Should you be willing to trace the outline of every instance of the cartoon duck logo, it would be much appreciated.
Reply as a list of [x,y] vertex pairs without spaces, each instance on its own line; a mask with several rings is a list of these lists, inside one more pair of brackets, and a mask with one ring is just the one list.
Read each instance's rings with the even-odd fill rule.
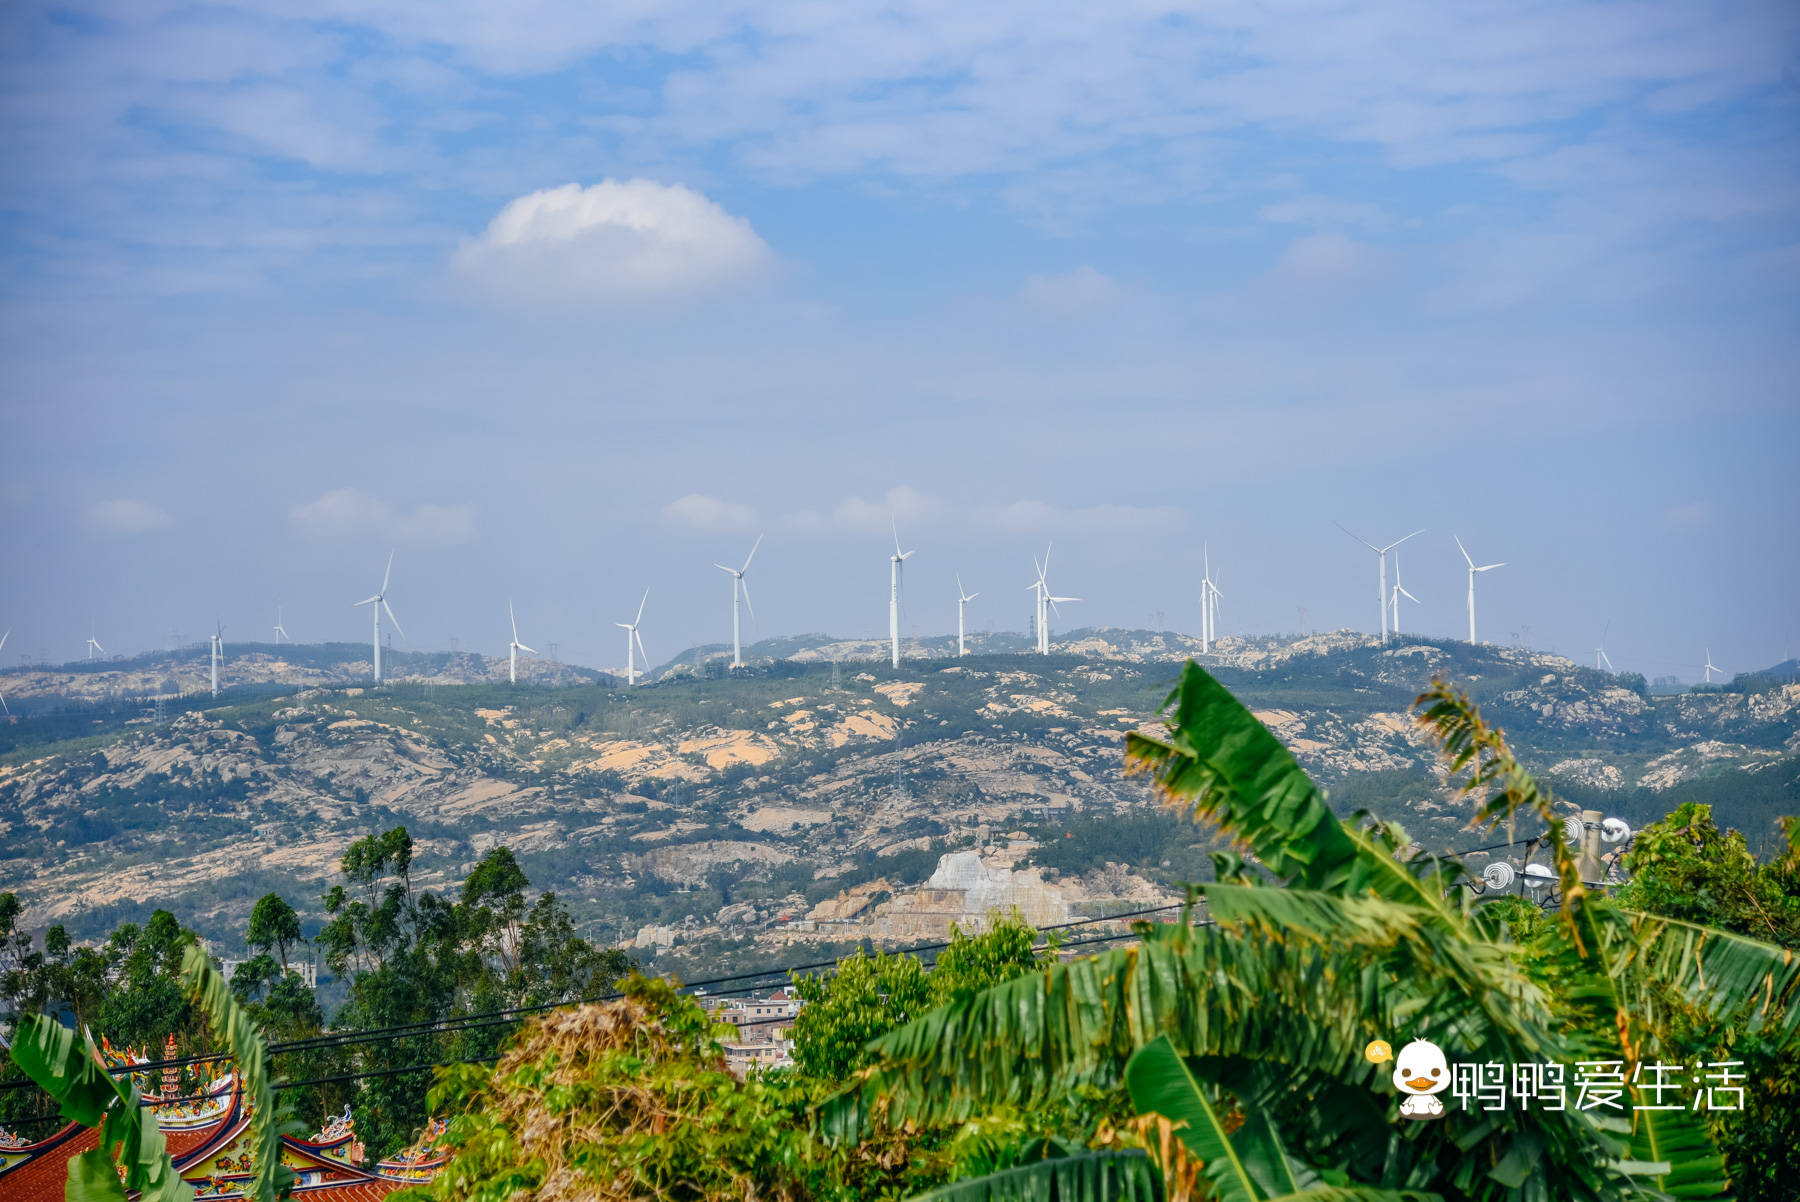
[[1435,1096],[1451,1083],[1451,1073],[1442,1050],[1429,1041],[1418,1040],[1407,1044],[1395,1059],[1394,1084],[1406,1095],[1400,1106],[1400,1116],[1416,1120],[1428,1120],[1442,1117],[1445,1113],[1443,1105]]

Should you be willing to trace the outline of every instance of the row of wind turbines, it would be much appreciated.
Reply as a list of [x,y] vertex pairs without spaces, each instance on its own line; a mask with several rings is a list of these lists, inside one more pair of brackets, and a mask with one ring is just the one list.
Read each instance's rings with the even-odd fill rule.
[[[1377,555],[1379,628],[1382,644],[1401,632],[1401,599],[1422,604],[1402,583],[1398,548],[1426,531],[1418,529],[1384,546],[1375,545],[1339,524],[1338,528]],[[1042,655],[1050,654],[1049,618],[1061,618],[1059,605],[1082,601],[1080,597],[1055,595],[1047,580],[1052,544],[1040,559],[1033,553],[1034,579],[1024,588],[1034,594],[1036,649]],[[717,563],[713,565],[732,578],[732,668],[742,668],[742,610],[755,617],[746,578],[765,535],[758,535],[741,567]],[[901,619],[904,603],[904,565],[917,551],[903,549],[895,521],[890,523],[895,546],[890,559],[889,635],[891,664],[897,668],[901,660]],[[372,681],[382,682],[382,615],[404,639],[405,634],[388,600],[395,552],[391,550],[378,591],[352,605],[372,609]],[[1203,550],[1204,572],[1201,583],[1201,651],[1208,654],[1216,643],[1219,603],[1224,596],[1210,563],[1210,546]],[[639,632],[650,590],[646,587],[633,620],[613,623],[625,632],[627,686],[632,686],[651,663]],[[1476,606],[1476,576],[1507,566],[1505,561],[1478,565],[1458,536],[1452,537],[1467,566],[1468,642],[1477,643]],[[519,656],[540,654],[520,639],[514,606],[509,598],[508,678],[516,685]],[[957,573],[957,656],[966,656],[966,608],[982,594],[968,591]],[[225,652],[222,623],[209,638],[211,692],[217,697]],[[279,604],[273,629],[275,643],[291,642]],[[1605,649],[1605,633],[1595,652],[1595,667],[1615,671]],[[107,652],[92,633],[85,644],[88,661]],[[1711,659],[1708,648],[1703,671],[1709,685],[1714,673],[1725,674]],[[1388,581],[1388,556],[1395,560],[1392,586]],[[0,693],[0,712],[7,712],[4,695]],[[11,633],[0,633],[0,650]]]

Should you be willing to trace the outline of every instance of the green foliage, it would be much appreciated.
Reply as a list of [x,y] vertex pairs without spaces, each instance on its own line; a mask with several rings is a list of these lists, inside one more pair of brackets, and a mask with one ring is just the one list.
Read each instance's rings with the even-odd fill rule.
[[291,905],[278,894],[271,891],[258,900],[252,910],[245,936],[245,942],[249,947],[264,952],[274,949],[277,953],[284,975],[288,967],[288,948],[301,942],[303,938],[299,917]]
[[985,931],[973,935],[957,930],[930,970],[914,955],[878,951],[872,956],[860,951],[841,961],[830,975],[795,977],[794,992],[805,1003],[795,1022],[795,1063],[800,1073],[827,1083],[842,1081],[869,1062],[868,1044],[941,1004],[1034,970],[1055,957],[1053,951],[1036,949],[1037,931],[1015,918],[998,920]]
[[1156,1170],[1143,1152],[1102,1150],[1042,1161],[975,1178],[965,1179],[916,1196],[916,1202],[1160,1202],[1163,1196]]
[[621,1000],[561,1011],[532,1022],[491,1072],[470,1067],[445,1072],[431,1094],[434,1106],[456,1112],[445,1140],[455,1153],[436,1179],[400,1198],[508,1202],[522,1194],[612,1200],[664,1197],[710,1202],[749,1197],[792,1198],[812,1196],[850,1165],[851,1155],[827,1149],[803,1121],[808,1092],[778,1079],[740,1081],[725,1070],[719,1039],[725,1033],[697,1003],[660,981],[632,978]]
[[[1523,948],[1504,910],[1487,916],[1457,884],[1466,879],[1460,863],[1401,855],[1409,842],[1396,827],[1353,830],[1339,823],[1289,754],[1222,686],[1191,664],[1171,702],[1167,736],[1130,736],[1127,755],[1176,804],[1219,824],[1261,867],[1222,855],[1218,883],[1201,888],[1217,928],[1148,932],[1141,946],[1061,965],[954,1000],[875,1042],[871,1068],[825,1108],[826,1129],[847,1140],[872,1130],[966,1120],[998,1101],[1019,1106],[1118,1079],[1134,1053],[1164,1036],[1202,1087],[1230,1094],[1272,1142],[1292,1148],[1295,1179],[1313,1172],[1327,1184],[1305,1187],[1312,1196],[1376,1185],[1467,1198],[1538,1198],[1549,1180],[1562,1198],[1622,1198],[1648,1177],[1687,1196],[1719,1197],[1725,1187],[1704,1129],[1683,1111],[1621,1133],[1584,1110],[1453,1111],[1439,1122],[1394,1126],[1390,1086],[1360,1052],[1372,1038],[1432,1038],[1469,1063],[1565,1063],[1601,1057],[1635,1063],[1651,1044],[1648,985],[1668,973],[1682,935],[1666,922],[1648,924],[1583,891],[1567,848],[1552,845],[1562,888],[1562,911]],[[1464,696],[1437,688],[1419,703],[1486,824],[1558,818],[1551,801]],[[1778,950],[1736,936],[1689,949],[1697,968],[1675,979],[1683,996],[1712,1014],[1737,1014],[1793,987]],[[1257,1189],[1293,1193],[1277,1180]]]

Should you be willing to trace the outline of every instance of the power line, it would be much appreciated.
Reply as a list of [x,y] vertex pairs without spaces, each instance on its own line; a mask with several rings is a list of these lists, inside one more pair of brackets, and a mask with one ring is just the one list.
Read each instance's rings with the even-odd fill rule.
[[[617,990],[590,996],[341,1033],[331,1033],[267,1046],[270,1056],[357,1046],[382,1040],[428,1034],[453,1035],[512,1024],[521,1018],[565,1007],[615,1000],[625,995]],[[679,990],[690,993],[710,986],[762,981],[839,966],[847,956],[797,965],[777,966],[684,983]],[[229,1059],[229,1054],[220,1052],[110,1067],[108,1073],[122,1075],[190,1066]],[[1183,909],[1188,902],[1178,902],[1113,914],[1076,919],[1037,928],[1039,932],[1063,930]],[[1457,857],[1537,841],[1532,839],[1519,839],[1485,846],[1441,853],[1440,858]],[[954,941],[939,941],[890,951],[894,957],[948,949]],[[1071,947],[1131,936],[1122,934],[1067,942],[1058,946]],[[0,1091],[28,1088],[36,1083],[26,1080],[0,1083]],[[722,996],[755,990],[758,985],[745,985]]]
[[[501,1059],[501,1054],[482,1055],[375,1070],[363,1070],[295,1081],[276,1081],[271,1088],[278,1092],[349,1081],[379,1079],[466,1064],[492,1063]],[[1130,931],[1092,936],[1063,943],[1034,945],[1034,950],[1060,950],[1064,948],[1140,938],[1140,932]],[[140,1104],[143,1108],[209,1100],[217,1095],[202,1093],[181,1096],[141,1095]],[[0,1122],[4,1126],[19,1127],[54,1122],[67,1122],[60,1114]],[[1186,902],[1131,913],[1154,913],[1182,907]],[[133,1066],[128,1072],[150,1071],[148,1066]],[[1207,918],[1194,925],[1199,926],[1218,925]],[[747,1023],[743,1026],[757,1026],[780,1020],[766,1020],[759,1023]],[[27,1081],[10,1083],[10,1087],[35,1084]],[[1060,929],[1075,924],[1060,924],[1042,929]],[[930,946],[939,949],[950,947],[949,942]],[[556,1005],[577,1005],[583,1002],[565,1002]],[[1081,922],[1105,921],[1109,919],[1088,919]],[[607,998],[618,998],[623,994],[611,994]],[[846,957],[826,963],[840,963]]]

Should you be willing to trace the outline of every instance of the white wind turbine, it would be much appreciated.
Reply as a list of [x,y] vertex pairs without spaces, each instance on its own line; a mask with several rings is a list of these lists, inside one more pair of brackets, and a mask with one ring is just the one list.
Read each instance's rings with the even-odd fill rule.
[[1399,598],[1403,596],[1415,604],[1420,604],[1417,598],[1404,588],[1401,582],[1400,563],[1396,550],[1394,556],[1395,578],[1391,597],[1392,619],[1392,632],[1396,638],[1400,635],[1399,606]]
[[1477,567],[1458,537],[1453,536],[1468,566],[1468,588],[1467,601],[1469,624],[1469,642],[1473,645],[1476,641],[1475,576],[1479,573],[1488,571],[1506,565],[1504,561]]
[[1386,581],[1387,554],[1399,545],[1423,532],[1423,530],[1417,530],[1384,547],[1378,547],[1357,536],[1338,523],[1338,527],[1351,537],[1377,553],[1379,562],[1378,587],[1378,608],[1380,612],[1381,642],[1385,643],[1388,639],[1389,629],[1388,616],[1389,594]]
[[1605,650],[1606,637],[1610,629],[1610,621],[1604,626],[1601,644],[1595,649],[1596,659],[1596,670],[1604,667],[1606,671],[1616,673],[1616,669],[1613,666]]
[[355,603],[353,607],[368,605],[372,607],[373,629],[373,682],[378,685],[382,679],[381,648],[381,614],[385,610],[389,619],[404,638],[404,632],[393,613],[385,598],[390,578],[394,553],[391,549],[380,590],[370,597]]
[[917,551],[902,551],[897,532],[897,524],[891,521],[894,535],[895,551],[891,558],[889,619],[892,668],[898,668],[900,660],[900,627],[899,622],[903,567],[903,562]]
[[277,620],[273,628],[276,645],[280,645],[284,639],[289,643],[293,641],[283,625],[282,614],[282,608],[278,603]]
[[1053,544],[1047,544],[1046,555],[1040,564],[1034,555],[1034,565],[1037,569],[1037,579],[1030,588],[1037,592],[1037,632],[1039,653],[1045,655],[1050,654],[1050,642],[1048,628],[1048,616],[1052,611],[1060,618],[1060,611],[1056,609],[1056,602],[1077,602],[1083,599],[1076,597],[1061,597],[1052,595],[1047,584],[1047,570]]
[[[632,623],[614,623],[627,631],[627,664],[628,688],[636,683],[635,653],[644,649],[638,632],[638,628],[647,599],[649,589],[647,588],[640,602],[640,607]],[[644,650],[644,658],[648,667],[648,653]]]
[[509,598],[509,620],[511,624],[512,638],[509,647],[509,683],[516,684],[516,662],[518,652],[523,651],[532,655],[538,654],[535,650],[525,645],[519,640],[512,602]]
[[219,674],[224,652],[222,635],[223,627],[216,624],[216,632],[210,637],[210,679],[211,697],[216,698],[219,692]]
[[754,620],[754,611],[749,598],[745,575],[764,535],[759,535],[742,567],[736,570],[715,562],[714,566],[733,576],[733,668],[742,668],[741,651],[741,633],[739,609],[739,597],[741,592],[744,607],[748,609]]
[[980,595],[979,593],[965,594],[959,573],[956,578],[958,587],[958,658],[966,656],[964,612],[966,604]]
[[1714,672],[1718,672],[1723,675],[1723,669],[1712,663],[1710,656],[1710,649],[1708,648],[1706,652],[1706,657],[1703,669],[1705,675],[1704,682],[1708,684],[1712,683],[1710,675]]
[[1216,638],[1216,622],[1218,601],[1222,595],[1210,573],[1210,552],[1208,544],[1204,549],[1204,563],[1205,573],[1203,577],[1201,601],[1202,607],[1202,654],[1207,653]]
[[[0,712],[10,717],[10,710],[5,701],[3,693],[0,693]],[[0,634],[0,650],[3,650],[6,641],[10,634],[10,628],[5,632]]]
[[105,654],[105,649],[98,643],[96,638],[91,635],[85,645],[87,660],[91,661],[96,651],[103,655]]

